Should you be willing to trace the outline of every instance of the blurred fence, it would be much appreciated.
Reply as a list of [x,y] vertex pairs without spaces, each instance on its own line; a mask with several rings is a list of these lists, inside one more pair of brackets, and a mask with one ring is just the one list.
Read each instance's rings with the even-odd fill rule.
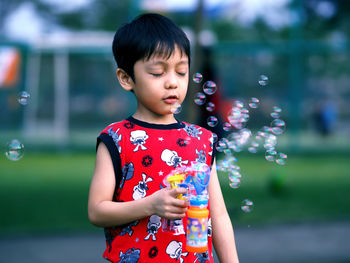
[[[270,114],[274,105],[282,108],[281,117],[287,122],[287,132],[282,142],[287,147],[297,150],[307,145],[316,150],[321,146],[332,151],[349,151],[348,137],[350,133],[349,111],[350,93],[349,84],[350,46],[346,43],[331,43],[291,41],[275,43],[219,43],[211,47],[213,60],[209,62],[215,73],[215,79],[218,83],[220,98],[219,105],[224,106],[223,115],[234,98],[246,102],[252,97],[260,98],[260,107],[252,111],[252,119],[249,123],[251,129],[256,130],[271,122]],[[14,137],[22,138],[34,147],[56,147],[64,149],[75,148],[91,148],[99,131],[107,124],[121,119],[131,114],[135,106],[135,101],[132,94],[125,92],[120,88],[115,75],[116,68],[110,47],[111,35],[109,41],[103,42],[109,44],[95,45],[89,42],[82,45],[31,46],[15,43],[1,43],[0,47],[8,46],[17,47],[21,54],[20,79],[13,86],[0,88],[0,101],[1,105],[0,120],[1,144]],[[18,93],[24,90],[28,91],[31,96],[27,105],[23,106],[17,103]],[[269,77],[268,85],[262,87],[257,83],[261,73]],[[186,108],[182,117],[186,120]]]

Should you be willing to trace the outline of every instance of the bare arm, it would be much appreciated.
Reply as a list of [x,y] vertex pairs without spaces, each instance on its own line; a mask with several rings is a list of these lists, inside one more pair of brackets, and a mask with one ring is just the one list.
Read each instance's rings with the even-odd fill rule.
[[108,150],[104,143],[100,142],[97,152],[94,174],[91,183],[88,204],[88,214],[90,222],[96,226],[107,227],[125,224],[151,215],[156,214],[162,217],[170,219],[184,218],[187,207],[186,202],[175,198],[180,193],[185,193],[187,189],[181,188],[171,189],[163,189],[156,192],[151,195],[139,200],[124,202],[116,202],[112,201],[116,182],[115,179],[113,164]]
[[215,160],[212,169],[210,181],[208,189],[209,191],[210,205],[210,209],[212,224],[213,238],[213,242],[215,250],[221,263],[239,263],[238,255],[237,254],[232,224],[225,205],[216,170]]

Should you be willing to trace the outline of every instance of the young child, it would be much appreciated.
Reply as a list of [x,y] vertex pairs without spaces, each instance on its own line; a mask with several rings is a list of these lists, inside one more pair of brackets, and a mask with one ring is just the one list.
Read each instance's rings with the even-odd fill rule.
[[[113,51],[118,67],[116,74],[123,89],[133,92],[137,100],[137,108],[134,114],[126,119],[107,126],[98,137],[96,163],[93,178],[91,182],[88,206],[88,212],[91,223],[100,227],[104,227],[107,247],[103,255],[108,261],[116,262],[213,262],[212,243],[221,262],[238,262],[232,225],[225,206],[216,171],[213,149],[213,138],[211,132],[198,126],[179,121],[173,115],[174,104],[181,104],[185,98],[189,81],[190,43],[183,31],[169,19],[157,14],[144,14],[120,28],[115,35],[113,43]],[[184,188],[167,189],[163,180],[173,169],[190,165],[192,161],[202,162],[211,165],[211,175],[208,188],[209,196],[209,210],[208,251],[204,253],[193,253],[185,250],[186,238],[185,234],[176,235],[162,230],[162,222],[166,219],[182,219],[185,226],[188,201],[175,198],[180,194],[185,194],[188,190]]]

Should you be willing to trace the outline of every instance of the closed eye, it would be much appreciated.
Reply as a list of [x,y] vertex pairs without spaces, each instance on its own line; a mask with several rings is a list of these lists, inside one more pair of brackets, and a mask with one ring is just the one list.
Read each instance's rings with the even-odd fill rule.
[[161,77],[163,73],[150,73],[152,76],[157,77]]

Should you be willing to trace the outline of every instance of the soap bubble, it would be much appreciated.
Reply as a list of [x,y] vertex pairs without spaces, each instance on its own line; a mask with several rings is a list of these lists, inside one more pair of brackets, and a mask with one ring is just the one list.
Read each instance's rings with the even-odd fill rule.
[[203,105],[205,103],[206,99],[206,97],[204,93],[200,92],[199,91],[196,95],[195,100],[194,98],[194,102],[198,105]]
[[198,84],[199,83],[202,81],[203,77],[201,73],[197,73],[193,74],[193,81]]
[[267,150],[273,150],[277,144],[277,137],[275,135],[271,134],[267,134],[265,138],[264,144],[264,148]]
[[224,152],[224,150],[228,148],[228,140],[226,138],[222,138],[217,142],[216,146],[216,150],[219,152]]
[[215,108],[215,104],[211,102],[208,102],[206,105],[206,110],[210,112],[214,111]]
[[274,106],[273,109],[273,111],[278,113],[282,112],[282,109],[280,107],[276,106]]
[[241,207],[242,211],[248,213],[252,211],[254,207],[254,205],[252,201],[248,199],[244,199],[241,204]]
[[261,75],[259,78],[259,79],[258,83],[262,86],[266,86],[268,83],[268,77],[265,75]]
[[216,133],[212,133],[212,139],[213,137],[212,141],[213,139],[213,144],[214,144],[218,141],[218,137]]
[[277,154],[278,153],[274,150],[267,150],[265,154],[265,159],[270,162],[274,162],[276,158]]
[[270,116],[276,119],[280,117],[280,112],[281,114],[282,110],[280,107],[276,106],[273,107],[273,112],[269,115],[272,115]]
[[231,125],[237,129],[242,129],[246,124],[249,118],[249,110],[245,108],[243,103],[239,101],[236,101],[228,114],[227,118]]
[[283,153],[278,153],[277,157],[276,158],[276,163],[280,165],[284,165],[285,164],[287,159],[287,155]]
[[258,151],[256,147],[250,146],[248,149],[249,152],[254,154],[258,152],[256,151]]
[[7,146],[5,154],[8,159],[12,161],[17,161],[21,159],[23,157],[24,153],[24,146],[19,140],[15,139],[12,140],[12,141],[7,144]]
[[230,131],[232,127],[230,123],[226,122],[223,124],[223,130],[227,132]]
[[254,108],[258,108],[259,104],[259,102],[260,102],[258,98],[252,97],[249,101],[249,105],[250,107],[256,109]]
[[210,116],[207,120],[207,122],[208,126],[213,127],[215,127],[218,123],[218,119],[214,116]]
[[17,100],[21,105],[25,105],[24,106],[28,104],[30,98],[30,94],[28,92],[24,91],[22,91],[19,95]]
[[234,189],[235,189],[239,188],[241,183],[241,179],[239,178],[235,178],[231,180],[230,179],[229,186]]
[[285,130],[285,122],[283,120],[279,119],[276,119],[272,121],[271,126],[271,130],[273,134],[278,135],[282,134]]
[[203,90],[205,94],[210,95],[214,94],[216,92],[217,88],[216,84],[214,84],[216,83],[212,81],[208,81],[203,84]]
[[182,108],[182,107],[180,103],[175,103],[172,105],[171,112],[174,114],[179,114],[181,112]]
[[276,118],[274,119],[278,119],[280,116],[280,114],[276,112],[272,112],[271,114],[270,112],[271,117]]

